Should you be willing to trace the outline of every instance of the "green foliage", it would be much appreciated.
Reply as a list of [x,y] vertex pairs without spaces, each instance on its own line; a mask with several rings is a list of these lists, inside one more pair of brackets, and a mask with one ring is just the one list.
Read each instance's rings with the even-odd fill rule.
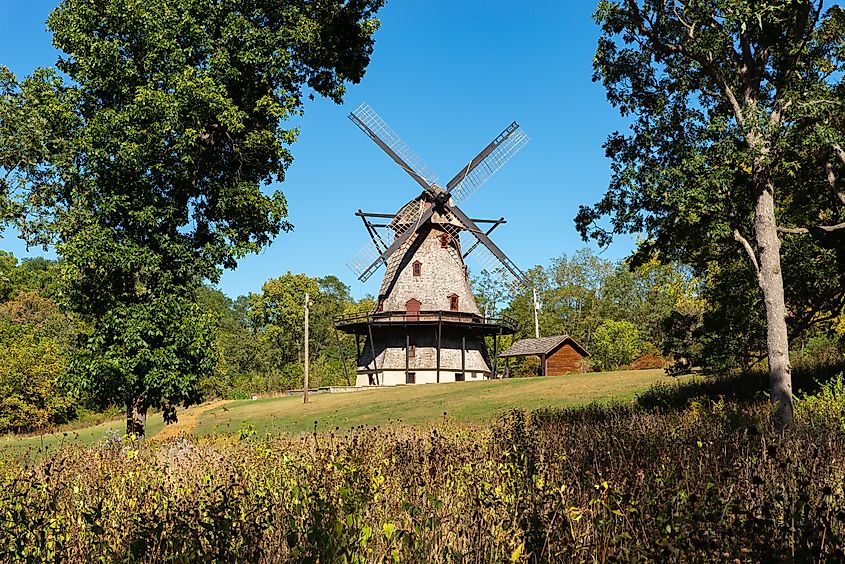
[[338,315],[371,310],[373,301],[366,299],[359,302],[352,299],[348,288],[335,276],[313,278],[305,275],[288,273],[263,284],[262,292],[231,300],[217,290],[206,287],[200,289],[198,297],[202,310],[216,317],[216,346],[219,356],[213,372],[201,378],[200,389],[205,397],[241,397],[301,388],[303,383],[304,293],[310,294],[310,325],[311,387],[348,384],[338,345],[343,346],[347,369],[354,385],[356,364],[354,336],[335,333],[333,322]]
[[66,375],[66,360],[56,343],[51,339],[37,336],[27,326],[11,323],[5,319],[0,319],[0,433],[30,431],[69,421],[75,414],[77,403],[61,386]]
[[61,310],[52,297],[56,295],[58,270],[56,263],[42,258],[27,259],[19,263],[11,253],[0,253],[0,365],[0,432],[28,432],[66,422],[75,416],[81,398],[69,390],[67,359],[75,350],[77,334],[80,328],[79,322]]
[[21,235],[58,236],[57,250],[63,258],[66,304],[92,326],[84,354],[74,362],[81,386],[102,402],[125,402],[138,424],[127,423],[131,432],[142,434],[146,408],[160,405],[170,416],[172,406],[198,399],[197,382],[210,375],[216,359],[209,341],[211,324],[194,305],[195,291],[203,280],[217,281],[222,268],[235,268],[238,258],[267,246],[276,234],[290,229],[283,194],[262,187],[282,179],[293,157],[288,149],[299,133],[287,121],[302,114],[304,96],[316,93],[340,103],[347,82],[358,82],[365,72],[378,23],[373,17],[383,1],[301,3],[297,1],[155,0],[146,2],[65,0],[49,15],[48,27],[61,54],[57,66],[63,75],[42,69],[20,84],[4,68],[0,74],[0,132],[11,131],[0,143],[0,170],[6,171],[0,202],[0,220],[8,215],[10,179],[51,221],[27,223]]
[[189,405],[199,400],[198,380],[213,370],[215,359],[211,316],[202,312],[197,305],[175,296],[164,296],[139,305],[112,310],[98,321],[95,332],[89,334],[85,349],[73,358],[72,372],[78,377],[74,384],[76,389],[101,407],[111,405],[119,398],[132,398],[139,412],[144,413],[150,406],[165,411],[165,418],[178,405]]
[[[677,3],[600,1],[594,16],[601,29],[594,62],[594,79],[604,85],[609,102],[631,123],[627,131],[611,133],[604,147],[614,170],[607,194],[593,206],[582,206],[575,220],[581,235],[607,245],[615,234],[636,233],[644,237],[634,256],[635,264],[654,258],[688,264],[705,286],[706,304],[695,330],[702,349],[669,347],[676,356],[720,370],[754,363],[769,354],[768,346],[778,347],[774,358],[781,358],[787,333],[795,337],[815,325],[828,325],[840,315],[845,298],[845,253],[841,238],[845,217],[845,150],[842,73],[845,68],[845,10],[816,0],[803,2],[737,0]],[[777,396],[788,396],[788,367],[776,362]],[[778,320],[788,317],[788,332]],[[785,289],[785,306],[780,292],[781,280]]]
[[845,432],[845,373],[839,373],[836,377],[819,384],[819,390],[812,394],[808,393],[800,395],[796,403],[796,412],[800,418],[813,424],[830,427],[841,432]]
[[[578,250],[571,258],[564,255],[553,259],[549,268],[537,267],[529,271],[528,275],[537,291],[542,306],[539,317],[541,335],[570,334],[592,352],[596,329],[606,320],[624,320],[637,325],[644,339],[660,349],[671,336],[667,335],[664,321],[675,312],[697,312],[702,308],[701,283],[681,264],[661,264],[655,259],[635,267],[627,262],[616,263],[601,258],[588,248]],[[533,337],[533,314],[531,293],[518,286],[513,298],[501,311],[518,320],[522,326],[523,336]],[[505,304],[505,289],[484,271],[480,277],[473,279],[473,288],[482,295],[480,303],[494,298],[498,304]]]
[[643,352],[644,346],[640,339],[639,332],[634,324],[624,321],[605,320],[596,329],[593,341],[591,361],[597,364],[604,370],[615,370],[623,365],[630,364]]

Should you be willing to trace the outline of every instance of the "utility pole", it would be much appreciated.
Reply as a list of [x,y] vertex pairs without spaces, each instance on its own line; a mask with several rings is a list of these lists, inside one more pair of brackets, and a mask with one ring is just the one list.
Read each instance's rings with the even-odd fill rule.
[[539,323],[538,317],[539,305],[536,288],[532,288],[533,292],[534,319],[535,331],[535,338],[540,338]]
[[305,292],[304,309],[304,387],[303,403],[308,403],[309,373],[309,294]]

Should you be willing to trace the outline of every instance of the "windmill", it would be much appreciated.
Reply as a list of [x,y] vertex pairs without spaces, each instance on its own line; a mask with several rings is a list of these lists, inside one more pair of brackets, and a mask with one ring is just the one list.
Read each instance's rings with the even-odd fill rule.
[[430,169],[367,104],[362,104],[348,117],[422,188],[422,192],[392,214],[356,211],[372,241],[347,263],[363,283],[384,265],[385,273],[374,310],[366,314],[341,317],[334,323],[339,330],[355,335],[358,358],[357,385],[385,385],[469,380],[496,377],[496,362],[491,364],[484,337],[494,336],[494,357],[498,356],[498,336],[517,332],[516,321],[506,317],[492,318],[481,315],[471,291],[465,261],[470,256],[485,270],[498,272],[515,282],[529,286],[527,277],[488,236],[506,219],[472,219],[458,207],[524,146],[530,140],[515,121],[507,127],[445,185],[438,184],[438,178]]

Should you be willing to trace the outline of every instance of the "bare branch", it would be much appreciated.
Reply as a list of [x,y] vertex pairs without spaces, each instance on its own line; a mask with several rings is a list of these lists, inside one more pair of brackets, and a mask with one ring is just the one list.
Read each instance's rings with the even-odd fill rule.
[[833,225],[828,225],[816,226],[808,228],[803,227],[793,228],[789,228],[778,226],[777,228],[778,232],[786,234],[806,234],[822,232],[829,233],[845,229],[845,222]]
[[834,195],[834,197],[838,199],[839,203],[845,206],[845,191],[837,189],[837,180],[832,163],[827,162],[825,166],[826,174],[829,185]]
[[687,30],[688,34],[691,39],[695,37],[695,31],[693,26],[689,23],[684,20],[683,16],[679,13],[677,8],[677,4],[674,4],[672,9],[675,15],[678,20]]
[[[646,21],[642,15],[636,0],[628,0],[627,5],[632,14],[637,29],[650,40],[654,48],[663,55],[680,54],[698,63],[717,84],[730,105],[739,125],[744,128],[746,121],[740,104],[733,90],[721,72],[713,65],[713,61],[708,59],[701,55],[692,52],[682,45],[667,42],[660,39],[654,28],[646,25]],[[737,55],[735,51],[731,46],[731,59]]]
[[758,261],[753,249],[750,244],[740,233],[738,229],[734,229],[733,234],[733,238],[742,245],[748,256],[753,265],[755,273],[759,282],[760,273],[760,269]]
[[835,143],[833,146],[834,150],[839,158],[842,162],[844,165],[845,163],[845,151],[840,145]]

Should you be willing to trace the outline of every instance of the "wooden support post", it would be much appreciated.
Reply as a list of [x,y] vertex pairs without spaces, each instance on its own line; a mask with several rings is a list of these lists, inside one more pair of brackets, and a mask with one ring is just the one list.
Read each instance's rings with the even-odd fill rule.
[[465,348],[466,350],[465,343],[465,337],[462,337],[461,360],[461,370],[462,376],[466,381],[465,362]]
[[357,357],[360,357],[361,354],[359,340],[359,334],[355,333],[356,354]]
[[492,375],[493,379],[496,379],[498,374],[497,370],[498,360],[498,343],[499,335],[501,332],[501,328],[498,333],[494,335],[494,358]]
[[351,386],[351,382],[347,364],[346,361],[342,342],[339,336],[339,333],[335,327],[335,333],[337,340],[340,352],[342,362],[344,369],[345,374],[348,387]]
[[440,383],[441,357],[441,343],[442,321],[442,313],[438,313],[438,318],[437,339],[436,360],[436,379],[437,383]]
[[408,383],[409,375],[409,370],[410,348],[410,343],[409,336],[406,332],[406,343],[405,368],[406,384]]
[[303,402],[308,404],[309,372],[309,294],[305,292],[304,305],[304,373]]
[[369,315],[367,319],[367,324],[370,343],[371,350],[373,357],[373,363],[375,383],[377,385],[379,385],[378,370],[377,359],[372,330],[371,321]]

